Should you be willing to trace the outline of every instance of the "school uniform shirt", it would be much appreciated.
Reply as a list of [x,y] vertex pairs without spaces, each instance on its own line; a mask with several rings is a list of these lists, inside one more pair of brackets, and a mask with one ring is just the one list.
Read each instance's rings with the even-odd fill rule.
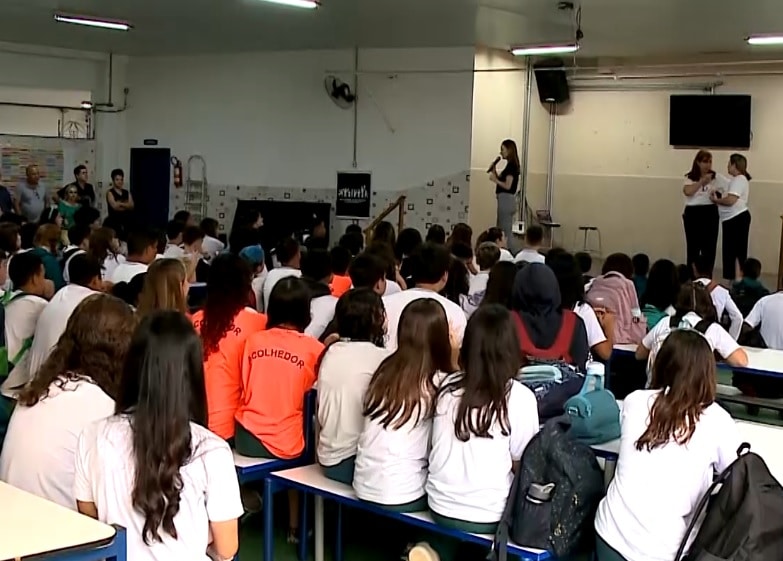
[[178,534],[177,540],[160,529],[161,541],[145,545],[142,536],[145,519],[133,506],[132,501],[136,464],[133,448],[133,434],[128,416],[116,415],[87,426],[79,438],[75,466],[74,496],[77,501],[95,503],[99,520],[108,524],[117,524],[126,528],[128,558],[137,561],[178,561],[183,560],[210,561],[206,552],[210,540],[208,523],[229,521],[241,517],[243,511],[232,453],[226,442],[203,427],[190,422],[192,456],[180,470],[182,484],[179,509],[173,520]]
[[121,254],[114,255],[110,254],[104,259],[102,266],[102,279],[112,281],[115,272],[119,265],[126,263],[126,258]]
[[75,256],[86,253],[86,251],[76,246],[70,245],[63,250],[63,257],[64,261],[62,265],[63,269],[63,277],[65,282],[69,284],[70,280],[69,267],[72,260]]
[[65,330],[68,320],[75,309],[86,297],[98,293],[88,288],[74,284],[70,284],[58,291],[46,305],[40,314],[36,326],[32,346],[30,350],[30,374],[33,378],[54,347]]
[[469,281],[469,296],[473,297],[477,294],[485,292],[487,287],[489,275],[489,271],[480,271],[476,274],[470,276]]
[[163,254],[163,258],[180,259],[186,257],[186,252],[181,246],[173,244],[168,244],[165,249]]
[[[235,433],[235,415],[240,403],[241,387],[241,367],[244,344],[248,337],[266,328],[267,317],[250,308],[243,308],[235,316],[230,327],[218,344],[218,349],[210,354],[204,364],[204,371],[208,411],[208,428],[223,439],[231,439]],[[191,318],[196,330],[200,335],[204,317],[204,310],[199,310]]]
[[718,205],[718,207],[721,223],[733,218],[748,210],[749,186],[749,180],[743,175],[732,177],[728,186],[723,192],[723,196],[730,195],[736,195],[738,198],[734,205],[728,206],[722,205]]
[[288,267],[278,267],[269,271],[263,286],[263,308],[258,308],[263,311],[267,311],[270,297],[275,285],[284,278],[291,277],[301,278],[301,270]]
[[[710,293],[719,321],[725,310],[731,323],[728,331],[735,340],[740,336],[743,320],[743,316],[727,289],[718,284]],[[702,278],[697,280],[706,287],[712,282],[710,279]]]
[[402,292],[402,288],[396,281],[387,279],[386,282],[386,287],[383,296],[388,296]]
[[573,310],[583,321],[587,335],[588,346],[592,349],[596,345],[603,343],[607,340],[606,336],[598,320],[594,310],[591,305],[585,302],[581,302],[576,305]]
[[545,264],[545,257],[536,250],[530,249],[523,249],[518,253],[514,259],[514,262],[519,263],[523,262],[532,263],[538,263]]
[[305,330],[305,333],[316,339],[320,338],[334,317],[336,305],[339,299],[329,293],[328,295],[313,298],[311,302],[311,321]]
[[[614,477],[609,486],[606,497],[600,503],[595,521],[595,528],[599,536],[628,561],[672,561],[699,502],[713,481],[713,473],[722,471],[736,459],[736,453],[741,441],[734,421],[729,414],[716,403],[707,406],[700,416],[691,439],[684,446],[672,441],[651,451],[636,449],[636,442],[647,429],[651,408],[660,390],[639,390],[626,397],[621,415],[621,435],[619,457]],[[688,548],[697,534],[701,524],[697,524],[689,539]]]
[[77,381],[54,382],[50,385],[47,396],[31,407],[17,405],[11,417],[0,460],[0,480],[31,493],[57,503],[72,510],[76,510],[76,501],[74,497],[74,472],[75,456],[79,434],[89,423],[113,415],[116,402],[88,378]]
[[[8,360],[15,365],[2,385],[2,395],[13,395],[13,390],[20,388],[28,383],[33,377],[29,369],[29,358],[25,360],[25,355],[29,355],[39,318],[48,303],[44,298],[34,295],[25,295],[20,291],[14,291],[11,296],[11,300],[5,307],[5,335]],[[26,348],[27,352],[21,352]]]
[[760,333],[769,349],[783,350],[783,293],[779,292],[761,298],[754,306],[745,321],[750,327],[755,328],[760,326]]
[[202,250],[205,255],[210,259],[215,257],[221,253],[225,248],[225,244],[218,239],[207,235],[203,238],[202,245]]
[[317,447],[318,462],[324,466],[334,466],[347,459],[356,455],[358,442],[364,424],[363,405],[366,390],[373,375],[379,366],[390,354],[386,349],[378,347],[370,342],[342,340],[330,346],[323,357],[318,374],[318,421],[320,429]]
[[400,318],[406,306],[414,301],[425,298],[434,299],[443,306],[448,320],[450,330],[457,339],[460,346],[462,341],[467,322],[466,314],[461,307],[435,292],[426,289],[412,288],[392,295],[383,297],[388,323],[387,330],[387,341],[386,348],[392,351],[397,350],[397,334]]
[[299,456],[304,448],[303,420],[304,394],[312,388],[316,380],[315,366],[324,348],[319,341],[303,333],[281,328],[273,328],[250,336],[245,343],[241,367],[242,389],[239,406],[235,418],[237,422],[260,441],[272,454],[281,459],[291,459]]
[[117,284],[121,282],[130,282],[136,275],[147,272],[149,266],[143,263],[126,261],[126,262],[119,264],[115,269],[110,280],[113,284]]
[[[650,351],[648,362],[648,386],[651,380],[651,370],[656,356],[666,338],[671,333],[671,318],[667,316],[662,319],[653,329],[646,334],[642,341],[642,346]],[[726,358],[739,349],[740,347],[734,338],[718,323],[712,323],[707,329],[704,335],[712,350],[718,352],[722,357]],[[695,313],[691,312],[682,317],[680,326],[692,329],[703,319]]]
[[513,255],[508,249],[504,248],[500,248],[500,257],[499,261],[505,261],[512,262],[514,261],[514,257]]
[[414,413],[410,420],[397,430],[393,430],[394,420],[386,430],[378,421],[365,416],[363,428],[358,440],[353,483],[354,490],[359,499],[385,505],[400,505],[418,500],[425,496],[430,437],[432,428],[432,419],[425,418],[427,407],[426,403],[422,402],[418,416]]
[[527,445],[540,428],[535,395],[518,381],[511,381],[507,398],[509,435],[503,435],[500,422],[496,419],[489,431],[491,438],[480,438],[472,434],[466,442],[459,441],[455,433],[455,419],[463,392],[448,391],[442,394],[438,402],[432,428],[432,446],[429,456],[429,473],[426,488],[430,508],[440,515],[460,520],[477,523],[495,523],[501,520],[513,479],[512,462],[519,461]]

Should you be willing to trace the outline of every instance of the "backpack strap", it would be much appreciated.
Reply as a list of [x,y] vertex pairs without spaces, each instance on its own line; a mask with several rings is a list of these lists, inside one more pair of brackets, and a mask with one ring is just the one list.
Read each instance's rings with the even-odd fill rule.
[[715,281],[711,280],[707,286],[706,285],[707,291],[711,294],[719,285]]
[[706,335],[706,332],[709,328],[714,322],[704,319],[703,319],[694,326],[694,330],[695,330],[703,335]]
[[511,314],[517,329],[517,332],[521,350],[525,353],[533,352],[539,350],[533,343],[529,335],[522,319],[518,312],[512,311]]
[[24,340],[20,349],[16,355],[9,361],[12,366],[16,366],[23,358],[26,352],[30,350],[32,346],[33,342],[33,336]]
[[487,561],[507,561],[507,548],[509,537],[509,529],[512,523],[515,509],[515,499],[517,495],[523,471],[521,465],[512,479],[512,484],[503,513],[500,520],[491,549],[487,557]]

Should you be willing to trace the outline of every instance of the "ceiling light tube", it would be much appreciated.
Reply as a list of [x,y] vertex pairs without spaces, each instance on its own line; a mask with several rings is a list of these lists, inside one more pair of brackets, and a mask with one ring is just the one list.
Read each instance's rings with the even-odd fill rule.
[[80,16],[61,14],[55,14],[54,18],[57,22],[73,24],[112,30],[128,31],[132,26],[128,23],[119,21],[87,17],[88,16]]
[[264,1],[271,3],[301,8],[308,9],[314,9],[319,7],[320,3],[318,0],[264,0]]
[[566,43],[564,44],[557,44],[513,47],[511,49],[511,53],[516,56],[550,55],[551,54],[563,54],[572,53],[578,51],[580,47],[577,43]]
[[783,35],[756,35],[754,36],[750,36],[746,38],[746,42],[751,45],[758,46],[762,46],[783,45]]

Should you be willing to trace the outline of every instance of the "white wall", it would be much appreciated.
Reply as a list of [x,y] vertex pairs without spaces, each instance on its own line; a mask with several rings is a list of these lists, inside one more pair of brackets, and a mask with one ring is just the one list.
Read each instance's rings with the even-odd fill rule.
[[[236,185],[327,188],[335,186],[335,171],[352,167],[353,112],[339,109],[326,96],[323,83],[327,71],[338,70],[340,78],[352,83],[353,54],[352,50],[255,53],[196,57],[132,58],[128,70],[128,82],[131,89],[131,108],[127,115],[127,147],[140,146],[144,138],[155,138],[183,161],[195,153],[206,157],[209,182],[214,185]],[[360,75],[358,118],[358,168],[371,170],[376,190],[402,190],[436,178],[467,170],[470,164],[472,73],[431,73],[426,71],[467,70],[473,67],[473,48],[446,49],[360,50],[359,71],[378,73]],[[408,74],[404,70],[424,71]]]

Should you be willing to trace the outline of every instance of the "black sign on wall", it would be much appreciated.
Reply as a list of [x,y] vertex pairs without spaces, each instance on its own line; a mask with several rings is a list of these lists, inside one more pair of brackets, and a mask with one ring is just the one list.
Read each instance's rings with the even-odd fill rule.
[[370,218],[371,208],[371,172],[348,171],[350,172],[338,172],[337,177],[336,210],[336,217],[341,218],[352,218],[363,219]]

